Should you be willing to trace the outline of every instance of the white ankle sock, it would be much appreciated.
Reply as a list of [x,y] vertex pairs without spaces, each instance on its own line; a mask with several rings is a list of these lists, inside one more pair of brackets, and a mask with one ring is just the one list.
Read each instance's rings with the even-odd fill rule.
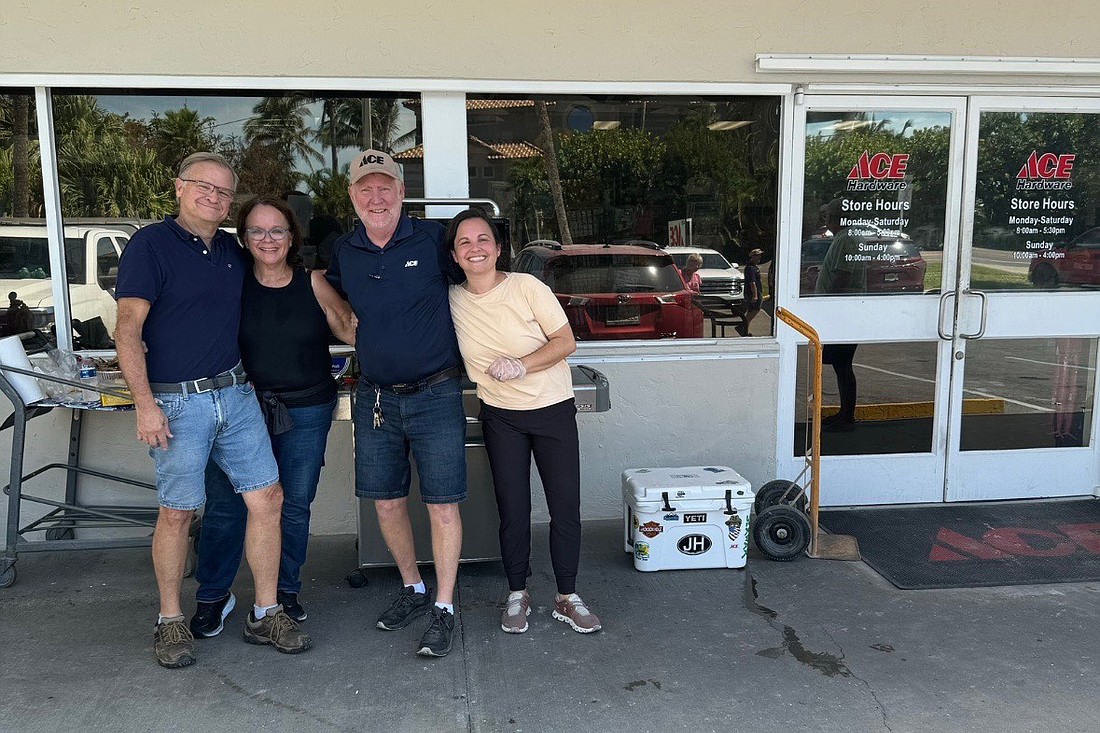
[[266,616],[268,611],[277,607],[278,607],[278,604],[270,606],[263,606],[253,605],[253,619],[259,620]]
[[452,615],[454,614],[454,608],[453,604],[446,604],[438,602],[435,602],[435,607],[446,610]]
[[413,588],[414,592],[420,594],[426,593],[426,584],[422,581],[413,585],[405,585],[405,587],[409,587]]

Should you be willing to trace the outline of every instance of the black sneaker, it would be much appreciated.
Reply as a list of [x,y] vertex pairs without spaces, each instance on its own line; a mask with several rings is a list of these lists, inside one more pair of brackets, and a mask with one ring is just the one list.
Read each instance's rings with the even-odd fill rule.
[[190,630],[194,636],[207,638],[216,636],[223,630],[225,619],[235,607],[236,599],[231,591],[225,598],[214,602],[198,602],[196,612],[190,620]]
[[284,591],[277,591],[277,602],[282,605],[285,613],[292,619],[299,623],[305,621],[308,617],[304,607],[298,602],[298,594]]
[[431,622],[421,638],[417,654],[421,656],[440,657],[446,656],[451,648],[454,623],[454,616],[447,610],[433,605]]
[[411,586],[404,586],[399,596],[379,618],[376,624],[378,628],[386,630],[396,630],[406,627],[416,618],[427,613],[433,604],[430,600],[431,588],[427,588],[425,593],[416,593]]

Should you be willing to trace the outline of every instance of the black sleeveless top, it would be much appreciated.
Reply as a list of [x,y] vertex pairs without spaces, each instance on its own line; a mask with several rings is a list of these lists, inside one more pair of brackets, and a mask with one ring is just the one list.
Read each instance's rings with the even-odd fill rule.
[[324,313],[317,301],[312,288],[310,273],[301,267],[295,268],[290,283],[284,287],[272,288],[261,285],[256,279],[251,267],[247,267],[243,285],[239,342],[244,367],[258,392],[271,392],[279,396],[288,407],[300,407],[324,404],[335,398],[336,384],[331,375],[331,360],[328,348],[330,330]]

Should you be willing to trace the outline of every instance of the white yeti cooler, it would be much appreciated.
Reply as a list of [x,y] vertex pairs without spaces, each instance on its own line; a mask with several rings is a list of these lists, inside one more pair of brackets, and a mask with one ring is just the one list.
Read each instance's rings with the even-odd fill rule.
[[732,468],[720,466],[694,466],[678,468],[641,468],[625,470],[622,475],[625,551],[633,554],[635,568],[641,571],[705,568],[740,568],[745,566],[750,533],[750,518],[754,497],[750,484]]

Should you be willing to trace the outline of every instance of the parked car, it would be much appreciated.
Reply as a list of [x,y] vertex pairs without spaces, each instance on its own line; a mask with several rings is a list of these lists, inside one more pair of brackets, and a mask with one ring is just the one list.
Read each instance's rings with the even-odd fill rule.
[[1054,289],[1064,284],[1074,286],[1100,286],[1100,226],[1084,231],[1065,246],[1043,251],[1029,263],[1029,279],[1038,289]]
[[[924,279],[927,266],[919,247],[913,240],[890,237],[860,237],[861,242],[872,246],[866,250],[870,259],[866,264],[866,293],[903,293],[924,291]],[[832,236],[811,238],[803,243],[801,248],[800,295],[814,295],[822,262],[833,241]]]
[[664,251],[671,255],[677,266],[682,270],[690,253],[701,255],[703,262],[702,267],[698,272],[701,279],[701,296],[715,296],[730,303],[744,301],[744,276],[735,264],[731,264],[721,253],[711,248],[686,247],[664,247]]
[[702,313],[692,305],[692,296],[670,256],[655,246],[596,244],[563,245],[553,242],[539,241],[528,245],[515,256],[512,270],[533,275],[548,285],[562,303],[577,340],[684,338],[702,337]]
[[[64,226],[65,258],[72,317],[82,321],[100,317],[109,333],[115,326],[117,312],[113,296],[121,252],[130,237],[123,229],[92,226]],[[45,225],[15,224],[0,224],[0,297],[12,292],[29,307],[32,327],[45,330],[55,320],[47,230]]]

